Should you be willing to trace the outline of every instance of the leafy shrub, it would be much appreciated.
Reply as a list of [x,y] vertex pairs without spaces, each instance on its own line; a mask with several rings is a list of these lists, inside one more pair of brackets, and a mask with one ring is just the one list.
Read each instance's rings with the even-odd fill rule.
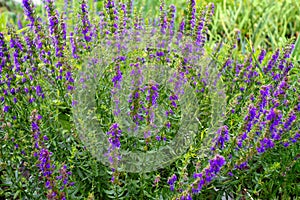
[[[207,43],[211,19],[214,12],[214,4],[209,4],[201,10],[196,9],[195,1],[190,0],[179,25],[175,25],[175,7],[161,2],[159,19],[143,19],[140,13],[133,8],[131,0],[118,4],[113,1],[105,1],[103,10],[89,12],[86,0],[79,1],[78,12],[73,13],[77,18],[69,18],[58,12],[52,0],[45,0],[46,22],[35,10],[31,0],[23,0],[23,7],[28,26],[18,31],[9,24],[0,34],[0,68],[1,104],[0,119],[1,123],[0,180],[1,187],[0,197],[10,199],[189,199],[217,199],[222,197],[267,199],[280,198],[286,199],[299,196],[299,144],[300,134],[299,113],[300,109],[299,80],[300,68],[292,56],[295,46],[292,40],[287,42],[284,48],[269,52],[249,46],[246,54],[242,52],[238,35],[227,44],[217,42],[212,49]],[[129,72],[144,63],[154,63],[168,70],[173,69],[193,89],[199,103],[199,126],[192,142],[185,153],[176,158],[170,165],[152,172],[139,173],[120,171],[118,164],[123,159],[113,155],[115,150],[136,148],[133,144],[138,143],[134,139],[126,137],[126,130],[120,130],[110,109],[111,105],[117,105],[110,96]],[[106,56],[111,59],[110,51],[127,47],[119,46],[122,37],[138,43],[140,35],[145,48],[130,47],[126,54],[119,52],[114,60],[105,66],[105,75],[95,84],[98,115],[95,120],[101,121],[108,138],[104,142],[111,151],[111,161],[107,166],[95,158],[95,154],[80,136],[85,134],[89,137],[90,132],[83,132],[75,126],[78,120],[73,114],[79,106],[76,96],[78,84],[83,76],[79,73],[90,63],[97,62],[93,58],[93,49],[102,48],[100,60]],[[178,103],[175,92],[162,89],[153,84],[149,93],[140,93],[144,102],[152,100],[150,105],[165,104],[164,109],[174,109],[171,123],[176,125],[169,134],[160,135],[170,141],[180,133],[176,132],[178,120],[183,120],[182,104]],[[208,69],[216,70],[217,82],[223,85],[226,107],[212,103],[223,95],[215,96],[211,92],[214,85],[209,78],[212,72],[198,73],[201,65],[209,66]],[[136,150],[147,152],[158,147],[162,139],[144,137],[137,146]],[[210,125],[215,111],[220,109],[223,116],[214,128],[216,132],[210,132]],[[147,38],[149,29],[158,31],[157,35]],[[149,119],[140,123],[152,122],[149,113],[141,113]],[[195,54],[202,59],[200,63],[192,61]],[[130,115],[135,120],[136,111],[134,106]],[[205,155],[201,154],[204,147],[208,147]],[[206,140],[213,134],[212,140]],[[91,73],[99,68],[91,69]]]

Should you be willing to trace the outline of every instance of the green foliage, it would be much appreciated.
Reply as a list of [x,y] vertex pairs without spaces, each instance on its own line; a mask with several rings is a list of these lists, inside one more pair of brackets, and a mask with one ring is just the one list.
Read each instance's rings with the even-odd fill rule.
[[254,47],[265,48],[270,48],[274,49],[279,46],[285,43],[287,38],[296,37],[300,29],[299,24],[295,22],[299,20],[299,16],[297,13],[300,8],[300,3],[297,1],[283,0],[285,1],[246,1],[240,0],[238,1],[233,1],[229,2],[225,1],[222,3],[216,3],[216,16],[213,21],[211,32],[211,36],[215,39],[219,39],[223,37],[230,38],[234,37],[236,28],[241,31],[242,39],[242,43],[245,43],[245,39],[249,40],[253,43]]
[[[20,62],[21,69],[34,77],[32,81],[22,83],[22,76],[18,74],[14,77],[15,72],[8,67],[14,66],[13,61],[6,63],[0,78],[8,74],[12,80],[11,87],[24,89],[41,85],[46,97],[43,99],[36,94],[34,89],[28,94],[17,94],[19,104],[13,104],[13,95],[5,95],[5,101],[1,102],[0,119],[0,199],[45,199],[47,194],[46,181],[37,167],[38,159],[33,155],[36,150],[34,146],[33,132],[31,128],[32,113],[38,110],[43,117],[39,125],[41,134],[49,138],[43,146],[52,152],[51,161],[57,166],[53,173],[54,177],[60,174],[59,169],[66,163],[72,174],[69,179],[75,183],[74,187],[62,189],[68,199],[172,199],[180,194],[179,188],[187,189],[190,183],[194,181],[193,174],[197,171],[204,169],[209,163],[208,158],[199,155],[210,119],[212,98],[208,97],[208,89],[196,94],[201,106],[199,117],[202,123],[195,140],[186,153],[169,166],[150,173],[135,173],[117,172],[118,182],[114,183],[110,180],[113,174],[112,170],[93,157],[81,140],[75,126],[72,114],[72,93],[67,88],[69,81],[57,79],[60,69],[76,72],[82,67],[84,56],[89,55],[96,42],[86,42],[80,33],[74,36],[78,49],[79,59],[73,58],[69,34],[63,51],[64,57],[55,57],[55,48],[49,35],[45,8],[37,6],[38,15],[46,21],[39,33],[43,42],[42,50],[49,51],[51,56],[42,55],[50,61],[46,64],[40,56],[41,51],[34,47],[26,49],[20,53],[22,58],[29,56],[32,49],[32,59]],[[245,129],[245,117],[251,104],[258,105],[261,86],[266,85],[278,86],[279,82],[274,80],[273,76],[263,71],[274,54],[268,52],[263,62],[257,62],[261,48],[271,49],[284,48],[279,55],[281,61],[293,41],[289,39],[297,35],[296,31],[300,30],[299,15],[300,5],[298,1],[220,1],[215,1],[215,16],[209,28],[209,43],[204,46],[206,52],[214,61],[221,73],[221,80],[226,86],[227,104],[224,124],[228,125],[231,141],[221,150],[216,150],[228,161],[220,173],[210,184],[204,186],[200,194],[193,196],[193,199],[222,199],[222,197],[230,197],[234,199],[291,199],[300,197],[300,142],[293,143],[286,149],[281,143],[289,141],[300,128],[299,122],[293,124],[292,128],[284,133],[281,141],[276,141],[276,147],[267,150],[264,154],[257,154],[258,141],[268,134],[267,130],[262,135],[256,136],[255,131],[259,129],[259,123],[249,134],[251,138],[244,142],[245,148],[238,152],[236,148],[237,139]],[[300,59],[300,40],[298,36],[291,59],[286,60],[286,64],[293,63],[294,67],[286,76],[290,88],[285,90],[287,96],[281,98],[278,109],[282,112],[284,121],[299,101],[300,85],[300,66],[296,61]],[[25,25],[28,23],[22,15],[21,19],[25,28],[15,30],[6,25],[17,23],[17,17],[20,12],[20,6],[7,3],[7,8],[1,8],[0,17],[0,33],[4,33],[4,41],[9,47],[11,39],[20,39],[20,43],[26,46],[25,36],[36,39],[36,35]],[[107,70],[108,76],[100,80],[106,84],[99,84],[96,96],[98,113],[98,120],[102,120],[107,132],[111,123],[111,108],[110,92],[107,88],[112,87],[113,64]],[[77,17],[80,12],[80,2],[74,0],[66,10],[63,0],[55,3],[60,13],[64,12],[67,17],[68,32],[73,31],[76,24],[82,30],[81,19]],[[148,0],[134,2],[138,8],[134,14],[142,13],[147,17],[159,16],[158,1]],[[166,0],[166,6],[172,3],[177,6],[178,14],[176,20],[180,21],[187,6],[185,1]],[[103,9],[104,1],[96,1],[90,0],[90,17]],[[258,75],[246,83],[244,75],[250,62]],[[178,175],[175,191],[171,192],[167,180],[174,174]],[[169,56],[175,61],[166,67],[177,68],[184,59]],[[122,138],[125,144],[123,148],[133,148],[133,138]],[[248,166],[240,170],[234,166],[248,160]],[[169,95],[168,91],[161,90],[163,95],[158,99],[159,103],[164,103],[163,98]],[[144,55],[146,51],[133,52],[131,63],[133,58]],[[12,112],[4,113],[4,107],[7,103],[12,106]],[[204,88],[204,81],[196,79],[198,89]],[[5,84],[0,84],[1,97],[3,90],[11,89]],[[273,73],[283,73],[278,68],[279,60],[275,65]],[[225,68],[224,63],[230,59],[233,63],[231,67]],[[241,32],[241,40],[237,43],[237,29]],[[121,69],[125,71],[130,63],[121,64]],[[205,1],[197,1],[199,7],[204,7]],[[8,52],[13,56],[15,52],[14,48],[9,48]],[[95,17],[90,20],[98,25],[99,19]],[[106,30],[112,30],[113,18],[110,23]],[[54,66],[58,61],[63,63],[61,68]],[[29,103],[30,97],[35,97],[36,101]],[[61,28],[62,20],[59,20],[57,29]],[[196,76],[192,69],[189,78]],[[241,70],[237,70],[240,65],[245,66]],[[153,182],[158,176],[160,181]],[[253,102],[250,97],[257,97]],[[173,118],[174,124],[179,119]],[[7,2],[0,1],[2,6]],[[37,72],[31,69],[36,66]],[[298,122],[300,116],[298,111],[297,118]],[[143,151],[141,143],[138,147]],[[29,80],[29,74],[24,76]],[[169,109],[168,101],[165,107]]]

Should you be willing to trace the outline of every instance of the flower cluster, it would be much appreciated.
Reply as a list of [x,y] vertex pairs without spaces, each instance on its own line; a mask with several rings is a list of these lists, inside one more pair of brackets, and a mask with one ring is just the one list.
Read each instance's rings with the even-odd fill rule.
[[120,102],[119,98],[117,94],[120,89],[121,89],[122,73],[120,70],[120,66],[118,65],[114,68],[116,68],[116,75],[112,77],[113,86],[114,86],[111,92],[112,94],[112,96],[114,100],[115,105],[114,114],[116,116],[120,113],[119,102]]
[[39,168],[41,174],[45,179],[45,186],[48,190],[48,191],[47,195],[48,199],[54,199],[57,195],[57,193],[54,188],[55,186],[55,182],[52,178],[52,175],[55,168],[55,165],[51,163],[51,158],[52,152],[49,151],[46,147],[44,141],[45,141],[49,140],[48,139],[47,135],[42,138],[41,139],[40,126],[40,121],[42,118],[42,116],[38,114],[36,110],[35,109],[32,113],[31,118],[31,128],[33,135],[36,151],[34,152],[34,156],[38,158],[39,163],[38,161],[37,167]]
[[152,83],[154,84],[150,84],[147,88],[148,88],[148,94],[147,92],[146,100],[149,102],[148,107],[146,112],[147,120],[147,121],[150,125],[155,127],[154,122],[155,113],[154,115],[154,109],[157,108],[157,100],[159,96],[158,86],[160,86],[156,83]]
[[84,37],[84,39],[86,42],[90,42],[92,38],[93,34],[93,32],[91,30],[92,27],[89,19],[87,7],[87,3],[86,0],[82,0],[81,5],[81,13],[82,27],[83,25],[82,29],[82,33]]
[[33,27],[35,23],[35,18],[34,13],[33,4],[31,0],[22,0],[23,8],[25,14],[30,22],[30,26]]
[[211,146],[211,150],[215,151],[218,146],[221,150],[222,149],[225,147],[225,142],[228,142],[230,138],[228,130],[228,127],[226,126],[222,126],[224,127],[219,128],[217,132],[217,136],[213,139],[213,143],[214,143],[212,147]]
[[[190,186],[192,186],[191,191],[194,194],[196,194],[200,192],[204,186],[211,182],[217,175],[221,170],[221,169],[226,163],[226,161],[224,157],[220,155],[217,155],[209,161],[209,164],[202,172],[198,173],[194,173],[193,178],[197,180]],[[182,192],[185,194],[189,193],[188,191],[184,191],[186,192]]]
[[120,129],[118,124],[117,123],[113,123],[115,124],[112,124],[108,132],[107,132],[109,144],[108,152],[107,153],[108,157],[113,173],[113,175],[111,180],[114,184],[117,180],[117,173],[116,169],[120,160],[121,160],[121,157],[119,153],[119,150],[121,146],[120,139],[122,132]]
[[274,142],[270,139],[269,138],[265,138],[261,140],[260,143],[260,147],[257,148],[258,153],[264,153],[266,149],[271,148],[275,147],[274,146]]
[[69,176],[73,175],[72,174],[72,172],[71,171],[67,171],[67,166],[65,165],[63,165],[59,170],[60,175],[55,178],[58,180],[62,180],[63,185],[61,186],[60,190],[62,190],[66,187],[74,186],[75,183],[73,182],[69,182],[70,180],[69,181]]
[[142,85],[144,80],[144,78],[142,72],[142,67],[140,63],[138,62],[139,63],[131,64],[130,63],[131,68],[132,66],[133,68],[130,75],[133,77],[132,82],[132,92],[130,93],[128,102],[131,103],[131,107],[130,108],[131,111],[130,116],[131,114],[133,121],[137,124],[135,125],[139,125],[141,121],[145,120],[144,119],[141,113],[145,108],[141,103],[140,98],[141,98],[141,94],[143,91]]
[[173,35],[174,34],[175,22],[176,11],[176,7],[174,5],[170,5],[169,10],[169,14],[168,18],[169,20],[169,25],[170,35]]
[[154,180],[153,187],[157,187],[159,182],[160,182],[161,176],[159,175],[157,175]]
[[[31,115],[31,130],[33,135],[34,141],[34,146],[36,150],[34,152],[34,156],[38,158],[38,162],[37,166],[39,169],[41,175],[45,181],[45,187],[48,191],[46,195],[48,199],[66,199],[66,195],[65,192],[61,192],[64,190],[65,186],[70,187],[74,185],[74,182],[69,183],[69,179],[68,178],[71,174],[71,172],[66,171],[67,167],[65,164],[60,170],[60,176],[57,176],[55,181],[54,175],[54,171],[56,167],[53,163],[53,160],[51,160],[52,152],[50,152],[46,146],[45,142],[49,140],[45,134],[42,138],[40,128],[42,116],[38,114],[37,110],[34,110]],[[63,186],[60,187],[60,190],[56,189],[58,185],[57,180],[62,180]]]
[[176,180],[177,182],[177,178],[176,174],[174,174],[167,180],[169,181],[167,181],[170,186],[170,190],[173,191],[174,191],[175,185]]

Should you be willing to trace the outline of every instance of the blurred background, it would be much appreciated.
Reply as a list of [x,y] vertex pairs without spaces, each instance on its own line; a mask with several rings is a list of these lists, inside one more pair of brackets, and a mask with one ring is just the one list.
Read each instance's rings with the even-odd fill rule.
[[[256,48],[264,48],[273,50],[285,44],[287,40],[293,37],[297,39],[300,29],[300,1],[290,0],[230,0],[196,0],[197,7],[203,7],[209,2],[215,3],[215,13],[210,28],[210,40],[215,42],[219,41],[223,38],[230,40],[234,37],[237,30],[241,31],[241,46],[243,47],[250,43]],[[26,24],[21,4],[21,0],[0,0],[0,32],[7,22],[19,24],[19,28]],[[134,4],[138,6],[143,16],[148,17],[158,17],[160,0],[135,0]],[[56,0],[55,2],[58,10],[75,14],[79,6],[80,0]],[[180,21],[188,0],[166,0],[167,5],[174,4],[177,8],[177,21]],[[104,0],[88,0],[89,7],[98,12],[103,6]],[[37,12],[44,16],[44,10],[41,0],[34,0]]]

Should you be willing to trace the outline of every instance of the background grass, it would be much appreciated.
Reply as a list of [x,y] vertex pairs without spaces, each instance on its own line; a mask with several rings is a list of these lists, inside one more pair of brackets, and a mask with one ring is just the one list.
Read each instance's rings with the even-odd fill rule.
[[[300,17],[299,13],[300,9],[300,1],[290,0],[254,0],[250,1],[244,0],[203,0],[205,1],[196,0],[196,5],[200,7],[207,4],[209,1],[215,3],[215,15],[211,24],[210,31],[210,40],[219,41],[223,38],[227,38],[229,40],[233,39],[237,30],[241,31],[241,43],[243,50],[250,43],[256,48],[264,48],[273,50],[285,44],[292,37],[297,38],[300,30]],[[20,16],[23,12],[21,6],[10,0],[0,0],[0,20],[4,18],[12,23],[16,23]],[[137,7],[141,8],[140,12],[146,17],[158,17],[160,0],[137,0],[133,2]],[[177,20],[179,21],[186,6],[186,0],[166,0],[166,5],[174,4],[177,8]],[[89,8],[102,7],[103,3],[103,0],[94,3],[94,0],[89,0]],[[65,9],[65,0],[57,0],[56,5],[61,12]],[[70,5],[69,10],[75,11],[80,1],[73,1]],[[38,6],[40,12],[44,12],[40,5]],[[2,22],[0,26],[0,31],[4,29]],[[22,22],[26,19],[20,18]]]

